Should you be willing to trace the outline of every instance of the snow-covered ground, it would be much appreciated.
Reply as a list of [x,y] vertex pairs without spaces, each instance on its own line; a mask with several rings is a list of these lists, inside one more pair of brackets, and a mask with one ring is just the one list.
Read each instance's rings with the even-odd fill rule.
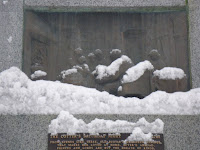
[[194,89],[187,92],[178,92],[170,94],[162,91],[158,91],[151,94],[143,99],[131,98],[117,97],[106,92],[100,92],[94,89],[62,83],[42,80],[38,81],[31,81],[22,71],[15,67],[9,69],[0,73],[0,114],[59,114],[62,110],[67,111],[72,114],[189,114],[191,115],[196,114],[200,114],[200,88]]
[[151,141],[153,136],[152,133],[163,133],[164,124],[162,120],[158,119],[151,123],[147,122],[144,118],[138,119],[140,120],[135,123],[122,120],[116,120],[116,121],[100,119],[96,119],[87,124],[81,119],[77,119],[72,115],[65,111],[61,111],[57,118],[51,121],[51,123],[49,126],[49,130],[48,132],[52,134],[63,133],[72,134],[72,135],[76,133],[89,133],[93,135],[101,133],[114,133],[118,134],[123,133],[133,133],[125,140],[128,141]]

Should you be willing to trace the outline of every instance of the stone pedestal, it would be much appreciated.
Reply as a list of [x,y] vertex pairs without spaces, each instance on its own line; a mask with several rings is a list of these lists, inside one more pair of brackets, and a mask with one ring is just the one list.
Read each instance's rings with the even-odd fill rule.
[[[19,115],[15,116],[7,115],[0,115],[0,149],[3,150],[47,150],[48,138],[48,126],[53,118],[54,120],[58,115]],[[158,118],[160,118],[165,123],[164,130],[164,140],[165,150],[198,150],[200,146],[200,135],[199,137],[200,129],[200,116],[190,116],[170,115],[172,116],[164,115],[73,115],[77,118],[82,119],[87,123],[88,123],[96,118],[108,119],[115,120],[119,119],[124,120],[135,122],[143,116],[147,121],[151,122]]]

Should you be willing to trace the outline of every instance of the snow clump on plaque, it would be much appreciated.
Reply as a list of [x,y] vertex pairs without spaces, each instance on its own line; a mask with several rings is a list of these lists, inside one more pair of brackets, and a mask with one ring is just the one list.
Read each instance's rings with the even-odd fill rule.
[[63,133],[71,134],[80,133],[89,133],[93,135],[95,134],[102,133],[119,133],[117,134],[124,133],[133,133],[125,140],[128,141],[148,141],[152,140],[152,133],[163,133],[164,124],[162,120],[158,119],[151,123],[147,122],[145,118],[141,118],[140,120],[135,123],[122,120],[118,120],[114,121],[110,120],[98,119],[92,120],[89,124],[85,123],[82,119],[78,119],[76,118],[68,112],[66,111],[61,111],[57,118],[52,120],[50,125],[49,126],[48,132],[52,134]]

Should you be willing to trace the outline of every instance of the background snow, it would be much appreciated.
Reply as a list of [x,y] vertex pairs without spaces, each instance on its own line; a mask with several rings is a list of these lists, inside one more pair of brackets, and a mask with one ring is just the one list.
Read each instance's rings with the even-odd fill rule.
[[133,82],[140,78],[144,73],[146,70],[153,70],[154,68],[152,64],[148,61],[147,60],[142,62],[141,62],[136,65],[132,67],[127,70],[125,75],[123,77],[121,81],[122,83],[126,83]]
[[186,75],[182,69],[173,67],[164,67],[163,69],[154,71],[153,74],[154,76],[158,76],[160,80],[161,79],[167,79],[165,80],[170,79],[174,80],[177,79],[181,79],[185,77]]
[[116,121],[100,119],[96,119],[87,124],[81,119],[77,119],[72,115],[65,111],[61,111],[57,118],[51,121],[51,123],[49,126],[49,133],[55,134],[60,133],[74,134],[77,133],[88,133],[92,134],[105,133],[129,133],[136,132],[140,131],[140,135],[144,136],[142,137],[148,136],[144,133],[163,133],[164,124],[161,119],[156,119],[155,121],[151,123],[147,122],[144,118],[139,119],[139,121],[135,123],[122,120],[116,120]]
[[68,111],[73,114],[185,114],[183,115],[189,114],[191,115],[196,114],[200,114],[200,88],[194,89],[187,92],[178,92],[170,94],[162,91],[153,92],[153,93],[143,99],[118,97],[111,95],[106,92],[100,92],[95,89],[88,88],[67,84],[57,82],[38,80],[40,81],[32,81],[22,72],[16,67],[13,67],[9,69],[0,73],[0,114],[59,114],[59,112],[63,110]]

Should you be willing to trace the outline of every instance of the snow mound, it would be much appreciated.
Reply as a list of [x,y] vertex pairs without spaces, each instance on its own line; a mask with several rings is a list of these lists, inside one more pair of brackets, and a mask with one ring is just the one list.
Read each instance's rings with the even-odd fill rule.
[[142,62],[141,62],[134,66],[130,68],[126,71],[126,73],[123,77],[121,81],[123,83],[128,83],[133,82],[137,80],[143,75],[146,70],[152,70],[154,69],[153,65],[148,61],[146,60]]
[[72,85],[70,84],[48,81],[41,80],[35,81],[31,81],[22,71],[15,67],[13,67],[0,73],[0,114],[59,114],[62,110],[70,112],[72,114],[175,114],[192,114],[200,114],[200,88],[194,89],[187,92],[183,92],[167,93],[162,91],[158,91],[151,94],[143,99],[131,98],[117,97],[106,92],[100,92],[95,89]]
[[141,118],[138,122],[135,123],[122,120],[116,120],[116,121],[100,119],[96,119],[87,124],[81,119],[77,119],[72,115],[68,112],[64,111],[61,111],[57,118],[51,121],[51,123],[49,126],[49,133],[53,134],[62,133],[72,134],[79,133],[88,133],[92,134],[105,133],[132,133],[135,129],[140,128],[140,129],[143,134],[146,133],[163,133],[164,124],[161,119],[156,119],[154,122],[150,123],[145,120],[145,118]]
[[121,57],[112,62],[109,66],[99,65],[96,67],[95,71],[92,71],[94,72],[92,73],[97,75],[96,79],[102,79],[103,77],[107,77],[113,75],[115,75],[117,71],[119,71],[120,66],[124,63],[122,62],[127,62],[132,63],[131,59],[127,56],[123,55]]
[[55,134],[60,133],[65,133],[72,134],[72,135],[76,133],[85,133],[83,132],[87,131],[87,127],[85,122],[81,119],[78,119],[76,118],[68,112],[66,111],[61,111],[57,118],[52,120],[50,125],[49,126],[49,133]]
[[151,133],[146,134],[140,129],[142,128],[136,127],[132,132],[132,133],[125,141],[125,142],[128,141],[145,141],[143,142],[153,141],[152,136],[153,138],[153,134]]
[[31,76],[31,79],[34,79],[40,77],[46,76],[48,74],[46,72],[39,70],[35,71]]
[[173,67],[164,67],[163,69],[154,71],[153,74],[155,76],[159,77],[159,79],[163,79],[167,80],[169,79],[174,80],[179,79],[183,79],[186,75],[182,69]]

